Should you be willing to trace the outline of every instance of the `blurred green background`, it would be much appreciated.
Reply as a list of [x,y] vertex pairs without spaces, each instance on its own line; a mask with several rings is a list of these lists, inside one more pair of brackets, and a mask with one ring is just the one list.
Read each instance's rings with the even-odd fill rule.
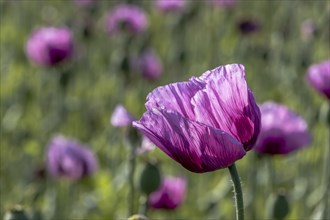
[[[122,104],[138,119],[144,111],[145,96],[155,87],[173,82],[187,80],[217,66],[232,63],[241,63],[245,65],[247,81],[259,104],[270,99],[286,105],[306,119],[313,137],[310,147],[287,156],[274,156],[270,165],[269,158],[260,158],[253,151],[236,163],[242,179],[247,219],[269,219],[271,199],[278,191],[287,196],[290,208],[287,219],[320,219],[324,208],[321,203],[324,187],[324,168],[323,161],[329,145],[329,131],[325,122],[327,108],[327,101],[306,84],[305,75],[309,65],[328,59],[330,55],[329,31],[330,1],[266,1],[239,1],[235,7],[229,8],[213,7],[203,1],[189,1],[183,12],[163,13],[156,10],[153,1],[132,1],[146,11],[149,21],[149,27],[146,33],[134,38],[130,50],[132,54],[137,53],[144,45],[153,48],[160,56],[163,67],[163,75],[154,82],[147,81],[133,71],[129,77],[123,73],[122,64],[125,54],[125,37],[115,38],[108,37],[104,27],[106,13],[121,1],[99,1],[92,7],[79,7],[69,0],[36,1],[32,0],[0,0],[0,35],[1,45],[0,52],[1,144],[0,216],[16,204],[22,204],[30,215],[42,215],[42,219],[125,219],[127,210],[127,160],[128,150],[123,143],[123,131],[111,126],[109,120],[115,105]],[[188,180],[187,197],[182,206],[172,211],[149,210],[148,218],[155,219],[234,219],[234,205],[230,179],[226,169],[210,173],[196,174],[188,172],[157,149],[146,157],[159,159],[163,175],[185,175]],[[100,168],[96,174],[80,182],[71,183],[41,175],[45,166],[45,151],[49,141],[56,133],[77,139],[91,147],[98,157]],[[72,60],[54,68],[40,68],[30,63],[25,54],[25,44],[31,32],[40,26],[68,26],[74,32],[75,46],[75,55]],[[238,30],[238,23],[247,19],[257,20],[262,26],[255,33],[243,34]],[[309,37],[303,34],[301,28],[306,19],[315,24],[315,31]],[[145,159],[139,156],[136,177],[136,181]],[[273,169],[275,176],[271,179],[269,169]],[[139,201],[136,197],[136,207]]]

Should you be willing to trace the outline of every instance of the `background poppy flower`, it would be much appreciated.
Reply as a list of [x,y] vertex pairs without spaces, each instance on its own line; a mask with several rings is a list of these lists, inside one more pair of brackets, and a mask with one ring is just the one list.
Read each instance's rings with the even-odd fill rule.
[[43,27],[38,29],[32,33],[27,42],[26,47],[26,51],[28,58],[38,65],[45,66],[52,66],[57,64],[67,59],[72,55],[73,51],[73,38],[71,32],[68,28],[47,27]]
[[51,174],[56,177],[64,177],[73,180],[77,180],[90,175],[97,170],[97,161],[92,151],[75,140],[66,138],[62,136],[55,136],[51,141],[48,147],[47,156],[48,169]]
[[180,206],[183,202],[185,198],[187,181],[185,180],[187,179],[180,177],[176,177],[168,176],[163,179],[163,180],[158,190],[150,194],[149,199],[149,204],[151,208],[158,209],[174,209]]
[[117,105],[114,110],[111,117],[110,121],[113,126],[116,127],[121,127],[130,126],[135,119],[126,109],[125,107],[121,105]]
[[256,144],[255,149],[258,153],[267,154],[287,154],[305,147],[311,142],[311,137],[308,131],[308,127],[306,122],[302,118],[292,111],[283,105],[277,104],[273,102],[266,102],[260,106],[262,118],[261,119],[261,130]]
[[139,8],[138,6],[126,4],[122,4],[115,6],[112,11],[110,11],[107,17],[106,23],[106,27],[109,34],[111,35],[115,34],[120,31],[120,29],[123,25],[129,32],[134,33],[140,33],[144,31],[145,31],[148,26],[148,20],[146,15],[143,9]]
[[307,76],[307,80],[312,87],[322,94],[324,94],[329,100],[330,98],[330,60],[326,60],[318,64],[311,65],[308,69]]

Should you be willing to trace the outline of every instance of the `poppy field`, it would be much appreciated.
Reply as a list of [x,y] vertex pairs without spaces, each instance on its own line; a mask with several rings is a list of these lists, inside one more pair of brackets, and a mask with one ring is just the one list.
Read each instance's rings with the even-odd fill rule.
[[75,219],[97,220],[128,219],[132,220],[159,219],[260,219],[317,220],[330,219],[330,2],[326,0],[306,1],[274,0],[61,0],[0,0],[0,7],[0,177],[0,218],[7,220],[71,220]]

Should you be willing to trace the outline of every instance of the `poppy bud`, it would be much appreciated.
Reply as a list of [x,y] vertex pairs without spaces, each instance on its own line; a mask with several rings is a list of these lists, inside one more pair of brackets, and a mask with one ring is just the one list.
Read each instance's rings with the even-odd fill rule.
[[157,190],[160,185],[161,181],[161,174],[159,169],[157,165],[148,162],[142,171],[140,178],[140,190],[144,193],[148,195],[156,190]]
[[288,215],[289,211],[289,203],[287,198],[285,194],[283,193],[279,193],[276,195],[271,197],[269,204],[269,210],[270,218],[273,219],[279,219],[277,220],[283,219]]

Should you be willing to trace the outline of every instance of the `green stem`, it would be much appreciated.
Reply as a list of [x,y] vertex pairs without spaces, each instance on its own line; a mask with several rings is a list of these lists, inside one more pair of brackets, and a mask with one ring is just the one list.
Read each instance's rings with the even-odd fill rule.
[[276,175],[273,162],[271,157],[269,156],[268,156],[264,159],[266,159],[266,164],[267,168],[266,170],[268,174],[269,186],[270,190],[269,190],[271,193],[275,191],[274,190],[276,186],[275,179],[276,181]]
[[[257,197],[257,187],[258,183],[257,172],[257,167],[259,167],[258,161],[259,162],[257,154],[252,155],[254,156],[252,163],[253,163],[253,167],[252,174],[250,178],[251,178],[250,180],[252,184],[249,186],[251,187],[250,190],[251,190],[250,192],[256,199]],[[256,210],[256,204],[255,206],[256,200],[254,200],[251,204],[250,202],[250,206],[249,210],[251,210],[251,213],[250,218],[253,219],[257,219]]]
[[140,200],[140,207],[139,214],[143,214],[141,215],[147,216],[148,209],[149,209],[148,201],[148,197],[149,196],[145,195],[141,197]]
[[128,161],[129,165],[128,176],[129,187],[130,189],[128,199],[128,216],[130,216],[134,214],[134,209],[135,193],[134,180],[134,176],[136,165],[136,154],[134,146],[131,144],[129,144],[130,149]]
[[232,179],[234,191],[236,207],[236,219],[239,220],[244,220],[244,208],[243,199],[243,195],[241,187],[240,180],[235,164],[232,164],[232,165],[228,167]]
[[323,198],[324,202],[324,210],[323,217],[324,219],[328,219],[330,217],[328,200],[330,193],[329,186],[330,188],[330,168],[329,170],[330,162],[330,121],[330,101],[329,103],[328,111],[327,115],[328,129],[329,130],[328,135],[328,145],[326,148],[327,153],[325,153],[324,164],[324,178],[325,180],[324,185],[324,189],[325,189]]

